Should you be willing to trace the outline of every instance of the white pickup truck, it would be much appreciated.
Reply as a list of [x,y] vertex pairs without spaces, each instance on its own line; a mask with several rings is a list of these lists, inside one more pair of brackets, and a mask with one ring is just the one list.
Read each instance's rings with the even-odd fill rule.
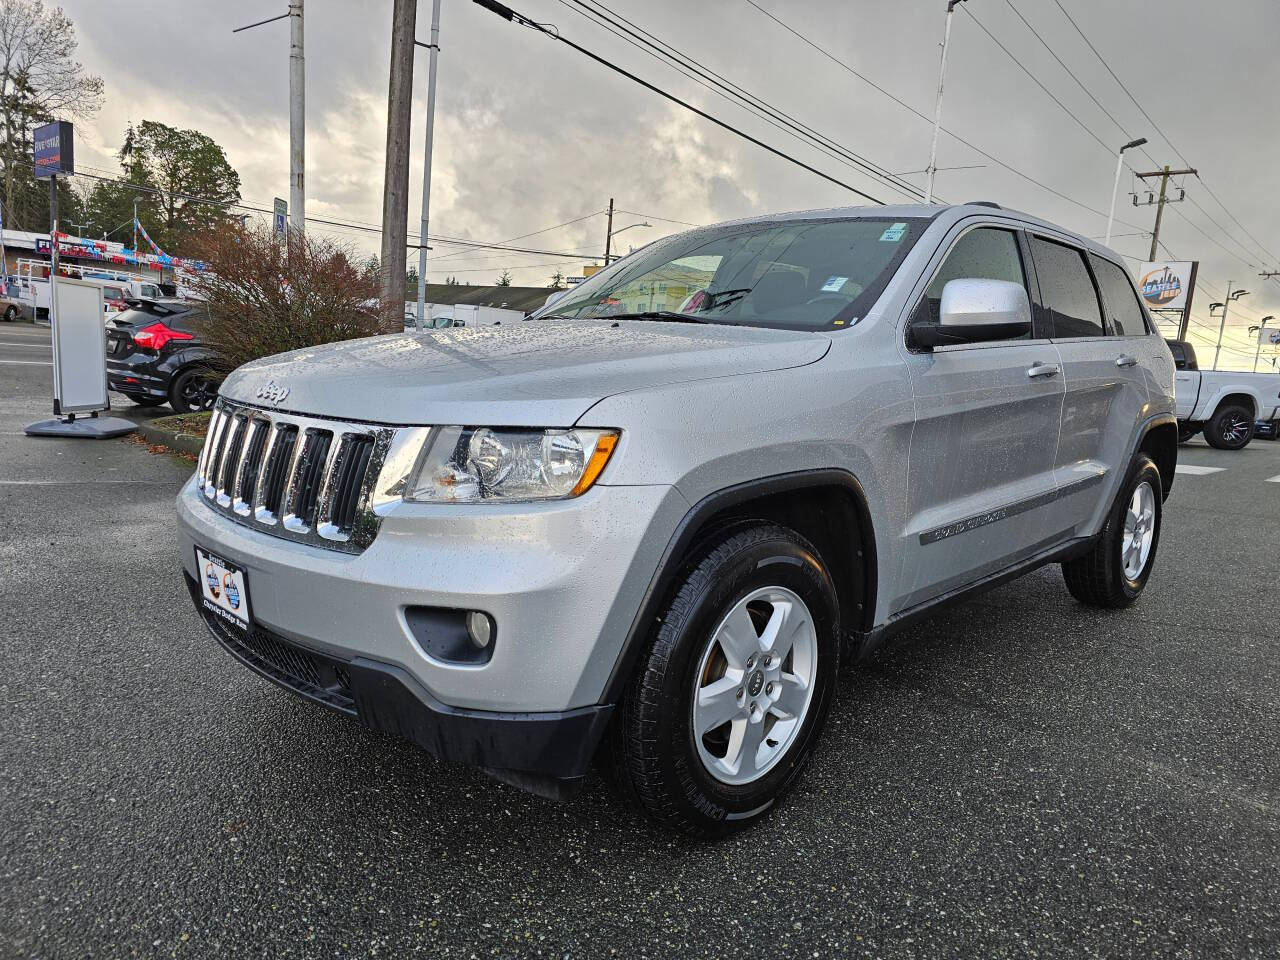
[[1185,442],[1203,430],[1206,441],[1215,448],[1227,450],[1243,449],[1253,439],[1256,421],[1280,421],[1280,377],[1272,373],[1248,373],[1229,371],[1199,371],[1194,347],[1189,342],[1170,340],[1168,344],[1175,362],[1176,406],[1180,442]]

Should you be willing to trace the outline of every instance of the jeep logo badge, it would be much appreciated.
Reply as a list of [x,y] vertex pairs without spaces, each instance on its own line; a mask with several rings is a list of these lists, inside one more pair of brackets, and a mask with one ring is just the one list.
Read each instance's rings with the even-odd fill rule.
[[273,380],[268,380],[267,383],[260,387],[256,393],[257,397],[271,404],[278,405],[284,401],[289,393],[289,387],[277,385]]

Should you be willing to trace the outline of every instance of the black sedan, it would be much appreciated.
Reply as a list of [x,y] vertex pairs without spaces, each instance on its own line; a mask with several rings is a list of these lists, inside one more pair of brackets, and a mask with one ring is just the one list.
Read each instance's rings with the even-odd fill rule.
[[128,309],[120,313],[108,324],[106,349],[109,388],[144,406],[157,406],[167,402],[179,413],[210,409],[216,397],[218,380],[214,372],[215,353],[201,343],[196,325],[203,312],[200,304],[179,299],[131,300]]

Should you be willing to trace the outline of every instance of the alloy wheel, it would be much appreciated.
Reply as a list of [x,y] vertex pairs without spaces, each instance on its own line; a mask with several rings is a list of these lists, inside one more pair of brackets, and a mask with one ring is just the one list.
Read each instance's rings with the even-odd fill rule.
[[724,784],[743,785],[763,777],[788,751],[804,724],[814,692],[818,657],[817,629],[808,607],[795,592],[777,585],[756,589],[738,601],[715,629],[702,655],[696,675],[692,711],[692,730],[700,759],[710,775]]
[[1222,439],[1228,443],[1238,443],[1244,440],[1247,435],[1249,420],[1244,415],[1231,415],[1224,418],[1222,425]]
[[1134,490],[1125,515],[1121,551],[1122,563],[1125,575],[1131,581],[1136,581],[1145,568],[1150,555],[1156,527],[1155,495],[1149,483],[1144,481]]

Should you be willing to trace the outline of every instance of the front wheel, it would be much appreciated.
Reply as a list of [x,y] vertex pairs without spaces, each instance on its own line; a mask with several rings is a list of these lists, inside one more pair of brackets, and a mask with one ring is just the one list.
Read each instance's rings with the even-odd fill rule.
[[8,322],[13,322],[17,319],[18,312],[17,308],[13,305],[9,305],[4,312],[4,319]]
[[169,393],[169,401],[172,408],[178,413],[187,413],[211,410],[217,396],[217,384],[207,371],[195,368],[182,371],[171,383]]
[[839,662],[839,605],[831,578],[813,547],[793,530],[764,523],[728,533],[713,541],[680,583],[624,697],[611,739],[616,778],[653,818],[666,826],[694,836],[715,837],[740,829],[763,816],[802,770],[821,731],[835,691]]
[[1255,419],[1251,411],[1243,406],[1232,405],[1222,407],[1206,425],[1204,431],[1206,441],[1215,448],[1226,450],[1238,450],[1247,446],[1253,436]]
[[1195,428],[1179,423],[1178,426],[1178,443],[1183,444],[1189,442],[1199,432],[1199,428]]
[[1063,576],[1069,592],[1079,601],[1087,605],[1106,608],[1119,608],[1129,605],[1140,595],[1150,575],[1159,541],[1162,505],[1162,480],[1158,469],[1148,456],[1140,455],[1133,464],[1125,485],[1090,552],[1080,557],[1062,563]]

